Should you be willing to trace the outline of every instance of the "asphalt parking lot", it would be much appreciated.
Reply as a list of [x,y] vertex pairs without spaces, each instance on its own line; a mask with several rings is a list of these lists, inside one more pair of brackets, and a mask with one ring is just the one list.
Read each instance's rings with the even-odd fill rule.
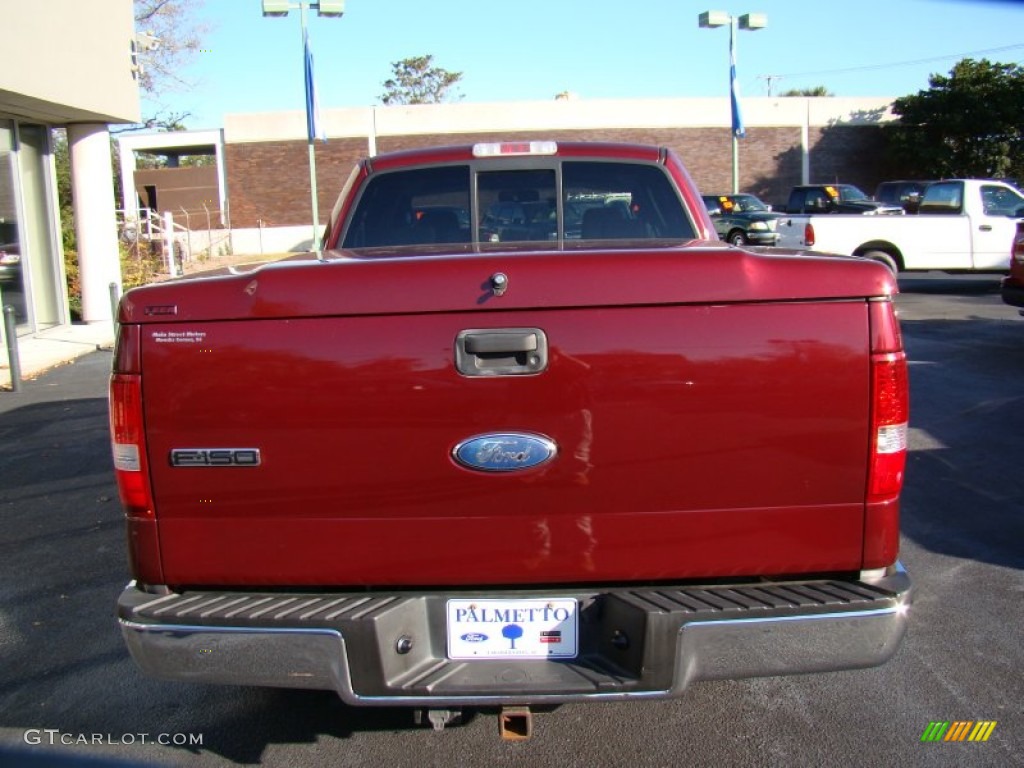
[[[666,702],[565,706],[536,718],[534,739],[520,743],[501,742],[493,712],[476,713],[466,724],[438,734],[414,725],[406,710],[349,710],[331,693],[183,685],[142,678],[121,643],[114,619],[114,602],[127,577],[120,512],[109,459],[105,391],[111,353],[98,351],[28,382],[21,393],[0,392],[0,764],[160,765],[447,766],[451,765],[652,766],[687,765],[1024,766],[1024,471],[1024,319],[1000,301],[996,279],[930,275],[901,279],[900,313],[912,371],[911,451],[902,508],[902,557],[916,585],[909,636],[894,659],[877,669],[797,677],[695,684],[682,699]],[[928,743],[920,738],[933,721],[991,721],[997,724],[985,743]]]

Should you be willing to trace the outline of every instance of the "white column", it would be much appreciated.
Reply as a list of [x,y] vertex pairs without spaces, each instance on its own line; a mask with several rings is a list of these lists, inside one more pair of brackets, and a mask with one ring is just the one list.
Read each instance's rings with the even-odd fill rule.
[[[224,133],[223,129],[219,129],[217,135],[217,142],[215,146],[215,156],[218,180],[218,198],[219,216],[221,227],[229,227],[230,219],[227,200],[227,184],[225,164],[225,150]],[[208,242],[208,246],[212,245]]]
[[122,207],[126,216],[138,221],[140,215],[138,201],[138,194],[135,187],[134,175],[137,165],[137,157],[135,152],[128,142],[120,140],[118,146],[122,196]]
[[377,113],[376,106],[370,106],[370,124],[368,134],[368,157],[375,157],[377,154]]
[[810,98],[804,98],[804,119],[801,129],[801,184],[805,185],[810,184],[810,129],[811,117],[810,119],[811,102]]
[[82,320],[87,323],[112,321],[109,286],[112,282],[117,284],[120,291],[121,280],[109,135],[106,124],[74,124],[67,127],[71,166],[75,224],[82,295]]

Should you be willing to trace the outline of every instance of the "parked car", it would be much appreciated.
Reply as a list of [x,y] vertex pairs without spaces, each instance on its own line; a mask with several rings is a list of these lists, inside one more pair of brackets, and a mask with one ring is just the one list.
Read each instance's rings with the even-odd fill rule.
[[19,324],[27,320],[20,250],[18,242],[0,242],[0,302],[4,307],[9,306],[14,307],[16,320]]
[[777,221],[782,215],[772,212],[771,207],[752,194],[717,194],[703,196],[703,200],[712,218],[719,238],[737,246],[748,244],[774,246],[778,240]]
[[860,256],[886,264],[893,271],[915,270],[972,271],[981,273],[1006,272],[1009,267],[1009,245],[1017,232],[1017,220],[1024,217],[1024,195],[1009,185],[998,181],[979,179],[951,179],[931,183],[922,196],[917,215],[876,216],[821,214],[786,214],[779,222],[779,240],[776,247],[811,250],[824,253]]
[[21,259],[17,228],[14,221],[0,217],[0,286],[9,287],[17,283],[20,290],[21,266]]
[[1011,252],[1009,275],[1003,279],[1001,286],[1001,293],[1004,303],[1018,308],[1020,313],[1024,316],[1024,222],[1017,222],[1017,233],[1014,240]]
[[893,206],[900,206],[907,214],[917,214],[922,196],[927,188],[934,181],[914,180],[883,181],[877,186],[874,196],[874,200]]
[[6,286],[11,285],[20,281],[21,269],[21,257],[18,251],[18,243],[4,244],[0,243],[0,285]]
[[897,205],[890,205],[873,200],[857,187],[849,184],[817,184],[815,185],[801,185],[792,188],[786,208],[786,213],[797,214],[845,213],[862,214],[903,214],[903,209]]

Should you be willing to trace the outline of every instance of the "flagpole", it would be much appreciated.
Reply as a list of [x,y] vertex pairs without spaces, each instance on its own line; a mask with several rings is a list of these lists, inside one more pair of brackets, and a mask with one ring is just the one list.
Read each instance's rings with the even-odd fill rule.
[[319,214],[314,142],[318,138],[326,143],[326,134],[320,119],[315,87],[313,67],[313,58],[309,41],[307,22],[307,9],[316,9],[320,17],[342,17],[344,10],[345,0],[301,0],[296,4],[290,0],[262,0],[263,17],[286,17],[290,10],[299,9],[304,56],[304,72],[307,136],[312,214],[312,240],[310,250],[318,250]]
[[714,28],[729,25],[729,90],[731,119],[732,191],[735,195],[739,190],[738,139],[746,136],[741,113],[739,90],[736,74],[736,30],[757,30],[767,27],[767,17],[763,14],[745,14],[736,16],[723,11],[705,11],[698,15],[698,23],[701,28]]
[[731,16],[729,25],[730,31],[730,94],[732,115],[731,126],[732,170],[732,193],[736,195],[739,191],[739,173],[738,140],[740,134],[743,130],[736,86],[736,72],[735,39],[737,20],[735,16]]
[[312,234],[310,251],[318,250],[319,218],[317,180],[315,156],[314,133],[314,126],[317,121],[314,111],[317,107],[314,100],[312,63],[308,37],[307,20],[307,4],[303,2],[300,6],[301,29],[303,42],[305,77],[307,132],[308,158],[311,196],[312,216]]

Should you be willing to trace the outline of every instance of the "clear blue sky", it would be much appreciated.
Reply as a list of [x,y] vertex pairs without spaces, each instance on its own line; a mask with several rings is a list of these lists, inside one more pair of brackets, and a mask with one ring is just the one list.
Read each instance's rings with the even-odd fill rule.
[[[728,84],[728,29],[699,29],[697,15],[704,10],[766,13],[769,25],[765,30],[737,32],[738,75],[742,96],[767,96],[766,75],[782,76],[774,81],[774,92],[823,85],[837,96],[901,96],[927,89],[930,73],[946,74],[964,56],[1006,63],[1024,63],[1024,3],[1010,0],[853,0],[809,3],[802,0],[698,1],[682,0],[519,0],[499,3],[486,0],[347,0],[345,16],[331,19],[309,15],[321,109],[377,104],[394,61],[431,53],[437,66],[464,74],[458,90],[465,102],[547,100],[566,90],[584,99],[660,98],[726,96]],[[161,105],[143,100],[145,115],[158,108],[191,114],[185,125],[197,129],[222,127],[224,113],[304,110],[300,23],[297,10],[285,18],[262,18],[260,0],[206,0],[201,19],[209,26],[204,48],[185,75],[194,88],[163,96]]]

